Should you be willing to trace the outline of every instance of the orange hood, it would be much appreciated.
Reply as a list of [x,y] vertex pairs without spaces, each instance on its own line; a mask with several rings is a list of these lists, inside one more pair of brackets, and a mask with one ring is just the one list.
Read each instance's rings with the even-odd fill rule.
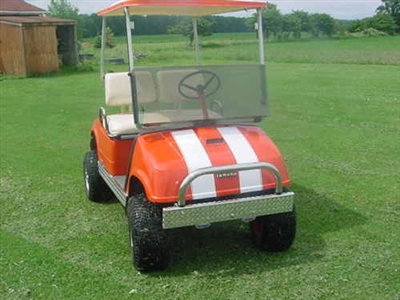
[[[288,174],[279,150],[264,132],[256,126],[242,126],[230,127],[209,127],[153,133],[140,136],[136,143],[130,174],[136,177],[142,182],[147,196],[150,201],[158,203],[169,203],[177,201],[179,187],[184,178],[197,169],[214,166],[259,162],[267,162],[273,164],[281,173],[284,187],[290,184]],[[186,200],[198,200],[258,191],[275,188],[274,176],[265,170],[251,170],[217,175],[206,175],[194,180],[186,195]]]

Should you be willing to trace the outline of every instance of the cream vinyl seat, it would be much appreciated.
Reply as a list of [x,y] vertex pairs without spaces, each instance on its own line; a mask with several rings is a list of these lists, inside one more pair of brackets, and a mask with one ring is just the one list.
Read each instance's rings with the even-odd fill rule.
[[[130,78],[128,72],[121,72],[117,73],[109,73],[105,75],[105,83],[106,105],[112,107],[131,106],[132,100]],[[138,101],[141,104],[146,104],[156,102],[157,96],[156,87],[151,73],[146,71],[137,71],[135,73]],[[141,130],[134,124],[134,118],[132,113],[128,113],[124,114],[118,114],[106,116],[109,133],[114,136],[139,133]],[[150,119],[160,119],[160,122],[169,122],[159,114],[146,114],[145,121],[153,121]]]

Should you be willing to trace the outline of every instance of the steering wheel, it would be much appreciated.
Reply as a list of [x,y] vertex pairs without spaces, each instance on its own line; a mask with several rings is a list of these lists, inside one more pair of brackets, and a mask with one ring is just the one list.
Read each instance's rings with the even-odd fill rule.
[[[186,76],[179,82],[178,86],[178,90],[181,95],[186,98],[192,100],[198,100],[201,98],[205,98],[214,94],[218,91],[221,85],[221,81],[219,77],[214,72],[202,70],[191,73]],[[211,75],[205,84],[201,84],[193,86],[186,83],[193,77],[202,75],[203,74]],[[193,96],[189,95],[183,91],[183,87],[184,88],[188,89],[197,93],[197,95]],[[207,92],[207,89],[213,81],[217,81],[215,87],[211,90]]]

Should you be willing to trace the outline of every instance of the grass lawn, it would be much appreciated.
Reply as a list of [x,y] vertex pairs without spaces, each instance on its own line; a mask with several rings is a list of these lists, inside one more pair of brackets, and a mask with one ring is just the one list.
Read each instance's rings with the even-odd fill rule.
[[[173,232],[173,265],[167,272],[141,275],[132,268],[126,218],[120,204],[93,204],[86,199],[83,186],[82,158],[89,145],[90,126],[104,100],[104,92],[97,73],[60,74],[56,76],[22,79],[6,78],[0,84],[0,299],[302,299],[400,299],[400,63],[399,36],[382,38],[278,43],[268,45],[268,76],[271,116],[260,125],[275,141],[285,158],[295,191],[298,216],[298,233],[293,247],[288,252],[277,254],[262,253],[252,247],[247,226],[240,222],[217,224],[206,230],[182,229]],[[227,35],[221,45],[205,48],[204,60],[231,62],[233,50],[224,47],[235,42],[234,38]],[[150,64],[172,55],[179,63],[186,63],[185,52],[179,61],[179,42],[149,42],[149,37],[143,37],[143,42],[138,45],[156,50],[163,43],[176,50],[162,57],[149,58]],[[240,57],[250,52],[242,42],[236,42]],[[273,51],[281,55],[271,59]],[[211,39],[206,43],[218,43]]]

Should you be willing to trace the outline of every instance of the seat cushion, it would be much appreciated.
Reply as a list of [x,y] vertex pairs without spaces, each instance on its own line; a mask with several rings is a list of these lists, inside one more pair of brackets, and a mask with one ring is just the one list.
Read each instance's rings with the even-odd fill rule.
[[109,133],[114,136],[124,135],[129,134],[135,134],[140,132],[140,131],[136,126],[133,121],[134,119],[132,114],[118,114],[116,115],[111,115],[107,116],[108,125]]
[[[109,133],[114,136],[126,135],[133,134],[141,133],[141,129],[137,128],[136,124],[134,123],[134,119],[133,114],[118,114],[112,115],[107,116],[108,125]],[[161,113],[151,112],[153,113],[145,113],[144,118],[144,123],[148,124],[167,123],[172,122],[168,117]]]
[[[203,120],[203,114],[202,110],[164,110],[166,111],[144,113],[144,124],[158,124],[180,122],[190,122],[193,120]],[[135,124],[133,114],[117,114],[107,116],[109,132],[111,135],[116,136],[134,134],[140,133],[142,131]],[[208,111],[210,118],[217,119],[221,117],[220,115],[212,111]]]

